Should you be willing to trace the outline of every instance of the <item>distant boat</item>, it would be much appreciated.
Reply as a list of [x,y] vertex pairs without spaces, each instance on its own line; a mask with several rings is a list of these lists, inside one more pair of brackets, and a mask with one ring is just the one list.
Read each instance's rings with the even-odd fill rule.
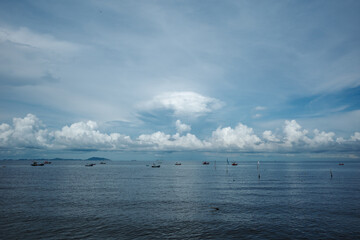
[[44,166],[44,163],[38,163],[35,161],[30,165],[33,166]]
[[339,163],[339,165],[344,165],[344,163]]
[[175,165],[181,165],[181,163],[180,162],[176,162]]
[[150,167],[155,168],[160,168],[160,164],[152,163],[154,164]]
[[206,161],[205,161],[201,164],[205,165],[209,165],[210,163]]
[[51,164],[53,162],[48,161],[44,161],[44,164]]
[[107,164],[104,162],[100,162],[100,164]]
[[237,166],[238,164],[234,161],[233,163],[232,161],[232,166]]
[[91,167],[95,165],[97,164],[91,163],[91,164],[87,164],[84,166]]

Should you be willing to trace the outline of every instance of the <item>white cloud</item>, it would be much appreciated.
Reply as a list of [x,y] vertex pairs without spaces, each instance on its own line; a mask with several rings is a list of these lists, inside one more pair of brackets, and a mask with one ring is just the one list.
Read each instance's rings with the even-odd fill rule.
[[211,112],[219,108],[223,105],[222,102],[214,98],[207,97],[194,92],[166,92],[156,96],[149,102],[142,106],[149,110],[164,109],[173,111],[174,115],[179,116],[184,116],[197,117]]
[[263,137],[266,141],[273,142],[279,142],[280,140],[274,135],[273,135],[272,131],[268,130],[267,130],[263,132]]
[[355,132],[353,136],[351,136],[351,141],[360,141],[360,132]]
[[257,106],[257,108],[256,106],[253,110],[258,113],[256,113],[251,117],[255,119],[258,118],[260,118],[264,115],[258,112],[260,111],[262,111],[266,110],[266,107],[261,106]]
[[44,126],[39,119],[35,115],[27,114],[26,118],[14,118],[12,127],[7,124],[0,124],[0,145],[4,147],[9,147],[20,148],[25,147],[34,148],[49,147],[47,139],[48,131],[40,128]]
[[[268,130],[264,131],[261,138],[255,134],[253,129],[240,123],[235,128],[229,127],[220,127],[215,130],[208,139],[201,140],[196,135],[188,133],[185,136],[180,134],[181,131],[173,135],[168,134],[159,131],[151,134],[142,134],[133,141],[129,136],[118,133],[103,133],[99,131],[97,123],[93,121],[79,122],[73,124],[69,126],[65,126],[60,130],[50,131],[46,127],[35,115],[29,114],[23,118],[13,118],[12,125],[4,123],[0,124],[0,147],[3,149],[27,149],[38,148],[50,150],[96,150],[147,151],[214,151],[237,152],[241,151],[246,152],[281,152],[285,153],[292,152],[313,152],[326,151],[359,152],[360,132],[355,132],[352,136],[347,139],[341,138],[335,138],[335,133],[331,132],[326,132],[315,129],[311,137],[308,130],[302,128],[295,120],[285,121],[283,136],[276,136],[272,131]],[[183,124],[178,119],[177,123],[180,130],[190,130],[190,126]]]
[[138,141],[139,145],[147,149],[158,150],[165,150],[169,151],[170,150],[174,151],[185,150],[202,150],[208,147],[209,143],[199,140],[195,135],[188,133],[184,136],[182,136],[178,133],[172,136],[168,134],[161,132],[155,132],[155,133],[148,135],[143,134],[138,137]]
[[0,125],[0,143],[2,143],[2,145],[6,144],[7,143],[10,136],[13,132],[13,131],[10,125],[9,125],[5,123],[4,123]]
[[342,137],[338,137],[340,138],[336,138],[336,142],[340,144],[344,143],[347,141]]
[[131,141],[130,137],[115,133],[107,134],[101,133],[97,130],[97,124],[92,121],[75,123],[70,126],[63,127],[62,130],[54,131],[50,131],[43,128],[45,127],[37,117],[29,113],[25,118],[14,118],[13,122],[13,126],[4,123],[0,125],[0,146],[10,148],[34,148],[57,149],[86,149],[103,150],[101,149],[110,150],[120,150],[125,144],[127,147],[131,145]]
[[176,128],[178,132],[178,133],[187,132],[191,130],[191,126],[186,124],[184,124],[179,120],[177,120],[176,123]]
[[227,148],[232,149],[237,149],[244,150],[246,149],[251,150],[256,149],[257,145],[261,143],[261,139],[253,133],[253,129],[246,126],[240,123],[234,128],[234,129],[230,127],[220,128],[212,132],[212,136],[210,140],[213,146],[213,147],[227,149]]
[[316,128],[313,132],[313,137],[308,136],[309,131],[303,128],[294,120],[289,121],[285,120],[284,135],[285,133],[284,140],[284,144],[285,150],[291,150],[295,151],[304,150],[308,150],[310,149],[316,151],[331,150],[334,143],[341,144],[339,143],[347,142],[342,138],[337,138],[335,142],[334,138],[336,133],[330,132],[320,131]]
[[291,121],[286,120],[285,123],[284,129],[285,139],[285,144],[289,146],[290,146],[293,144],[306,143],[310,143],[310,139],[306,136],[308,132],[306,129],[302,130],[302,128],[295,120],[291,120]]
[[323,131],[321,132],[317,129],[315,129],[314,132],[314,136],[312,140],[312,144],[313,146],[322,145],[326,145],[330,143],[334,142],[333,136],[334,138],[335,134],[336,133],[330,132],[327,133]]
[[266,110],[266,107],[262,106],[259,106],[255,107],[256,112],[257,111],[261,111]]
[[87,122],[80,122],[72,124],[70,127],[68,126],[63,127],[61,131],[56,131],[51,134],[54,138],[55,145],[63,148],[86,149],[109,149],[118,150],[122,148],[122,144],[128,145],[132,143],[130,137],[122,135],[118,133],[104,134],[97,130],[98,127],[96,122],[89,121]]

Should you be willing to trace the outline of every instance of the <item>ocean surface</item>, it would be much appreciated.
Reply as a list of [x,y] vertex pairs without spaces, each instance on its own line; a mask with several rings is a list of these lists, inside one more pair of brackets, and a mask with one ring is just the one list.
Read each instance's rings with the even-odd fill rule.
[[[202,165],[202,161],[182,161],[182,166],[174,166],[175,162],[163,161],[160,168],[151,168],[151,162],[139,161],[109,161],[103,166],[98,161],[94,167],[84,167],[90,161],[54,161],[48,165],[36,167],[30,166],[31,161],[0,161],[0,239],[360,239],[360,161],[344,161],[344,165],[340,167],[337,161],[262,161],[258,170],[256,161],[241,161],[238,166],[227,165],[225,161],[210,162],[210,165]],[[331,179],[330,168],[333,174]]]

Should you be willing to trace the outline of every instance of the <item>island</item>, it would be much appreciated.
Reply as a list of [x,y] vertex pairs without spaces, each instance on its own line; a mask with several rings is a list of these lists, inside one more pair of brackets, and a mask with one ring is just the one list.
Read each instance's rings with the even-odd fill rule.
[[110,159],[98,157],[92,157],[85,160],[94,161],[109,161]]

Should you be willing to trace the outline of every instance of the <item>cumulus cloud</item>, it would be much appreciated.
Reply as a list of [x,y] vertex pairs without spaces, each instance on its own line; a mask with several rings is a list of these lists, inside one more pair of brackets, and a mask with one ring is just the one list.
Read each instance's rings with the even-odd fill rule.
[[48,132],[46,129],[42,129],[43,125],[41,121],[34,115],[28,113],[27,116],[23,118],[13,118],[13,126],[4,123],[0,125],[0,146],[5,147],[10,147],[19,148],[23,147],[34,148],[49,147],[48,140]]
[[302,128],[295,120],[291,120],[291,121],[286,120],[285,123],[284,129],[285,139],[285,145],[286,143],[289,147],[290,146],[294,144],[309,143],[310,141],[310,139],[306,136],[308,132],[306,129],[302,130]]
[[150,110],[162,109],[174,111],[173,112],[175,116],[190,116],[197,117],[211,112],[215,110],[220,108],[223,104],[222,102],[214,98],[207,97],[194,92],[166,92],[156,96],[150,101],[144,105],[145,109]]
[[70,126],[64,126],[62,130],[54,131],[50,131],[43,128],[45,127],[37,117],[29,113],[25,118],[13,118],[13,126],[4,123],[0,125],[0,146],[4,148],[33,148],[56,149],[77,149],[81,150],[86,149],[100,150],[104,149],[108,150],[115,149],[120,150],[124,145],[128,146],[132,143],[130,137],[115,133],[109,134],[100,133],[97,129],[97,123],[92,121],[75,123]]
[[334,142],[334,139],[335,133],[331,132],[327,132],[321,131],[321,132],[317,129],[315,129],[314,132],[314,136],[312,140],[311,139],[312,146],[325,145],[329,144],[330,143]]
[[13,130],[10,125],[9,125],[5,123],[4,123],[0,125],[0,143],[3,145],[7,145],[8,143],[8,141],[10,137],[13,132]]
[[178,132],[178,133],[187,132],[191,130],[191,126],[186,124],[184,124],[179,120],[177,120],[175,124],[176,124],[176,128]]
[[166,134],[162,132],[157,132],[147,135],[140,135],[137,140],[139,145],[147,149],[158,150],[174,151],[185,150],[201,150],[205,149],[210,146],[208,142],[199,140],[195,135],[188,133],[184,136],[182,136],[178,133],[172,135]]
[[263,139],[270,142],[277,142],[281,141],[271,132],[273,131],[267,130],[263,132]]
[[336,142],[340,144],[344,143],[347,141],[342,137],[338,137],[340,138],[336,138]]
[[234,128],[234,129],[230,127],[220,128],[212,132],[212,136],[210,141],[214,147],[218,148],[229,149],[227,148],[234,149],[244,150],[246,149],[251,150],[255,149],[257,145],[261,143],[261,139],[253,133],[253,129],[246,126],[240,123]]
[[253,129],[241,123],[234,128],[230,127],[220,127],[213,131],[209,137],[205,139],[199,139],[196,135],[189,133],[181,136],[181,132],[190,131],[190,126],[177,121],[178,132],[173,135],[158,131],[151,134],[142,134],[133,140],[129,136],[118,133],[103,133],[98,130],[98,124],[93,121],[79,122],[66,126],[59,130],[51,131],[33,114],[29,114],[22,118],[14,118],[11,124],[4,123],[0,124],[0,148],[5,149],[26,149],[39,148],[49,150],[75,150],[138,151],[199,151],[250,152],[307,152],[330,151],[343,151],[358,152],[360,148],[360,132],[355,132],[352,136],[347,139],[340,137],[335,139],[335,133],[322,131],[316,129],[311,132],[303,128],[294,120],[284,122],[283,135],[275,135],[272,131],[268,130],[264,131],[261,137],[256,134]]
[[351,136],[351,141],[360,141],[360,132],[355,132],[353,136]]
[[338,138],[334,141],[335,133],[331,132],[320,131],[316,128],[313,132],[313,136],[311,138],[309,135],[309,131],[301,127],[294,119],[290,121],[285,121],[284,132],[285,135],[284,140],[284,145],[290,149],[297,150],[309,149],[318,150],[324,150],[333,146],[333,143],[340,143],[345,141],[344,139]]
[[97,123],[92,121],[86,122],[80,122],[72,124],[70,127],[68,126],[63,127],[61,131],[56,131],[51,134],[54,139],[54,143],[58,146],[63,148],[86,149],[111,149],[115,150],[121,149],[123,144],[131,144],[131,140],[129,136],[125,136],[118,133],[114,133],[108,134],[101,133],[96,129],[98,128]]

